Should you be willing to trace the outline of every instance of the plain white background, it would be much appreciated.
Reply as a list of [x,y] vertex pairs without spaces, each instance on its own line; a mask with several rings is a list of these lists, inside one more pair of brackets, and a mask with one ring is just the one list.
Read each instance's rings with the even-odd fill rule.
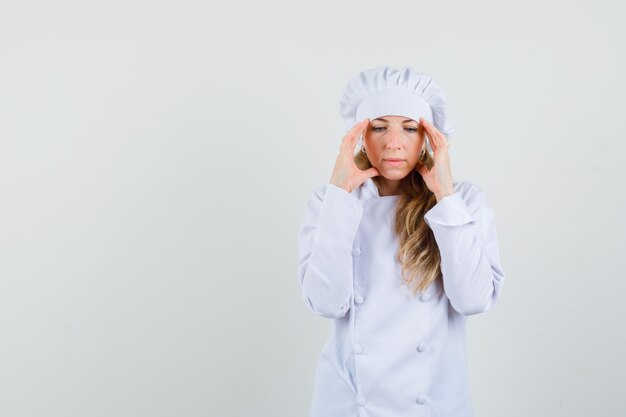
[[345,128],[338,114],[338,98],[347,80],[365,67],[409,65],[432,76],[444,88],[457,132],[449,138],[454,179],[473,181],[484,189],[495,212],[506,283],[495,309],[467,320],[471,385],[477,417],[623,415],[623,376],[626,372],[624,301],[625,198],[623,173],[625,88],[624,5],[619,1],[391,1],[311,2],[277,1],[215,2],[117,1],[0,1],[0,417],[43,416],[307,416],[316,361],[332,323],[307,311],[298,285],[296,234],[311,190],[328,181]]

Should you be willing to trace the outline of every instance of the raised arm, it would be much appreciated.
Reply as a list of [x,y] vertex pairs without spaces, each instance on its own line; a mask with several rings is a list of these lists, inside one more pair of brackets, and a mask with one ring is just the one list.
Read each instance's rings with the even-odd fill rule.
[[344,316],[349,309],[352,292],[353,263],[352,258],[352,247],[363,212],[361,202],[353,195],[333,184],[330,183],[316,189],[312,194],[307,206],[304,223],[298,231],[299,275],[302,292],[305,303],[312,312],[325,318],[338,318]]
[[499,259],[499,247],[497,239],[494,211],[488,206],[484,192],[477,185],[464,181],[456,184],[454,193],[443,198],[424,215],[425,220],[432,230],[440,251],[444,290],[454,309],[465,316],[485,312],[493,306],[498,297],[504,282],[504,274]]
[[363,119],[352,127],[344,136],[340,145],[334,168],[328,184],[318,188],[312,194],[308,204],[304,223],[298,232],[299,252],[299,275],[305,303],[314,313],[327,318],[338,318],[344,316],[349,308],[352,291],[352,247],[363,212],[362,204],[351,192],[368,179],[379,174],[376,168],[362,170],[356,166],[354,159],[354,150],[359,137],[369,124],[369,119]]

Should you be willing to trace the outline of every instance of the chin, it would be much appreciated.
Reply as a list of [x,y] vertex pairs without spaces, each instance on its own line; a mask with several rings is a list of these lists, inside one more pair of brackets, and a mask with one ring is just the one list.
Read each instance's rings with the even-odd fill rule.
[[410,172],[411,171],[384,171],[386,172],[379,171],[384,178],[388,180],[400,180],[406,177]]

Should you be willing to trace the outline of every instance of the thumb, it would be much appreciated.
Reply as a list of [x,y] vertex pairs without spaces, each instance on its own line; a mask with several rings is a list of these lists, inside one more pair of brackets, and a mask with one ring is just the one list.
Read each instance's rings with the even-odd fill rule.
[[425,165],[419,164],[418,163],[417,168],[418,172],[422,175],[422,177],[426,176],[429,172],[428,168]]
[[380,172],[374,167],[372,167],[364,171],[365,179],[368,179],[380,175]]

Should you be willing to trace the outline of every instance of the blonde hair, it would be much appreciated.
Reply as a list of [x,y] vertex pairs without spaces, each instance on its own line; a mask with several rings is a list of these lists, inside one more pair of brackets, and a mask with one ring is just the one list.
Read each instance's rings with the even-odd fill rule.
[[[396,207],[394,227],[394,233],[399,239],[399,250],[396,258],[402,267],[402,281],[414,294],[424,292],[434,280],[441,277],[440,262],[440,253],[433,232],[424,220],[424,214],[437,203],[436,196],[427,187],[420,173],[415,169],[400,181],[400,195]],[[358,168],[365,170],[373,166],[364,152],[360,151],[354,156],[354,161]],[[428,152],[424,152],[418,163],[424,165],[429,169],[433,167],[434,161]],[[371,177],[375,184],[379,186],[379,177]]]

